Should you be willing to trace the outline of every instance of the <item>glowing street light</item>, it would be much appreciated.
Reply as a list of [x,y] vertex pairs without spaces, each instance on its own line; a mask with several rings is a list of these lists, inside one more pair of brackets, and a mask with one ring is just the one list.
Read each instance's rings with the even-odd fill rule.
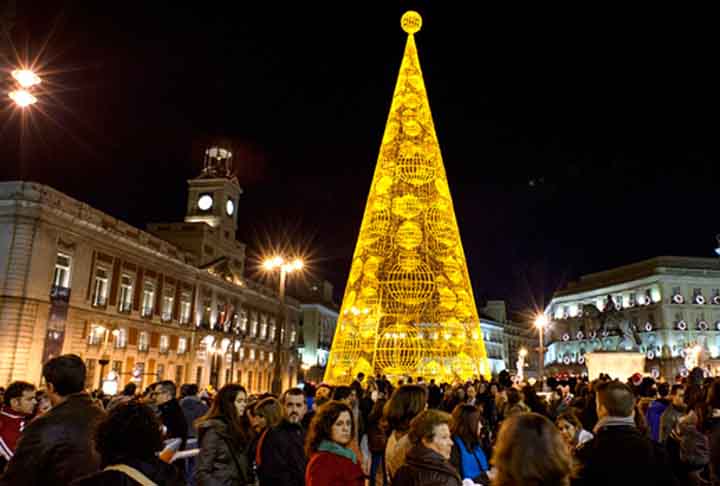
[[37,98],[30,93],[24,89],[20,89],[9,92],[9,96],[15,103],[18,107],[24,108],[37,102]]
[[27,69],[16,69],[11,72],[12,76],[22,88],[30,88],[41,83],[41,78],[35,73],[31,70]]
[[285,303],[285,293],[286,279],[288,274],[301,271],[304,267],[304,261],[299,258],[289,261],[278,255],[263,260],[262,266],[268,273],[280,269],[279,289],[279,293],[282,315],[282,319],[275,331],[276,349],[276,358],[274,362],[273,377],[271,387],[271,391],[278,394],[282,392],[281,373],[281,330],[286,326],[287,320],[287,313]]

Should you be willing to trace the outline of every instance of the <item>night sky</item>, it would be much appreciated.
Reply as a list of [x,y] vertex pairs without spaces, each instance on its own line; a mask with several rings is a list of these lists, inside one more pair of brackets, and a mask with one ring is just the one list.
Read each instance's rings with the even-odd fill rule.
[[186,180],[200,173],[202,144],[214,137],[224,137],[234,144],[238,177],[245,192],[239,203],[239,237],[255,253],[269,242],[286,241],[311,251],[314,272],[335,283],[339,296],[346,279],[406,38],[399,25],[400,14],[412,7],[424,16],[423,28],[416,37],[428,92],[477,299],[504,298],[517,310],[544,305],[554,290],[581,275],[660,255],[713,256],[717,226],[719,99],[717,25],[710,12],[613,10],[612,6],[583,11],[568,8],[522,10],[517,4],[500,11],[466,2],[297,2],[290,8],[279,2],[263,2],[264,8],[244,6],[251,2],[160,2],[58,2],[21,0],[11,37],[21,59],[38,59],[46,92],[24,120],[6,103],[0,113],[0,180],[23,179],[46,183],[134,225],[182,219],[185,210]]

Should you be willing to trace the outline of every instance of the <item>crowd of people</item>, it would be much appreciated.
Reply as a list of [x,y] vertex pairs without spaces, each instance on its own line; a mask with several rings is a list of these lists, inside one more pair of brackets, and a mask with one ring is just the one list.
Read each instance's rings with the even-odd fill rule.
[[42,369],[46,389],[39,391],[31,384],[17,381],[1,390],[0,428],[1,486],[71,485],[80,486],[109,485],[409,486],[528,485],[703,485],[720,484],[720,379],[705,378],[700,370],[672,383],[635,375],[625,382],[605,376],[593,381],[578,379],[547,383],[552,391],[544,393],[538,384],[512,382],[506,375],[492,381],[478,380],[452,384],[408,378],[393,384],[382,375],[366,377],[361,373],[348,385],[307,384],[302,388],[290,388],[280,395],[250,395],[240,384],[227,384],[219,390],[199,390],[198,385],[159,381],[140,392],[132,382],[115,397],[85,391],[86,367],[79,356],[65,355],[50,359]]

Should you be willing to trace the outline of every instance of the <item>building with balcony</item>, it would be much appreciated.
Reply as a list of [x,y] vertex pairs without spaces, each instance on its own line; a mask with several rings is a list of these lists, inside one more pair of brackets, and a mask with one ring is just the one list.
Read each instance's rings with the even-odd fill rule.
[[537,350],[538,342],[536,333],[526,324],[509,318],[505,301],[501,300],[489,300],[484,307],[479,308],[479,312],[486,350],[492,369],[492,373],[496,374],[503,370],[507,370],[512,374],[516,373],[519,354],[521,349],[525,349],[527,353],[525,360],[525,376],[537,376],[539,357]]
[[300,324],[301,339],[299,339],[298,348],[301,364],[300,380],[304,381],[318,383],[322,382],[324,375],[330,348],[332,344],[338,317],[339,307],[333,297],[333,287],[331,283],[326,281],[313,281],[305,284],[295,292],[300,302],[301,315]]
[[637,263],[585,276],[555,294],[545,312],[550,320],[545,358],[545,365],[549,372],[562,371],[580,373],[585,372],[584,355],[592,351],[639,351],[646,355],[646,372],[671,378],[687,372],[696,351],[700,362],[717,374],[720,339],[720,262],[716,259],[681,257],[658,257]]
[[[230,381],[244,384],[251,392],[269,391],[275,359],[281,361],[284,388],[294,385],[299,365],[296,351],[300,308],[297,300],[287,298],[287,323],[276,291],[244,277],[244,245],[235,240],[237,199],[242,191],[227,167],[231,159],[207,152],[202,176],[189,181],[188,213],[183,223],[150,225],[147,233],[49,187],[31,182],[0,182],[0,385],[17,379],[39,383],[42,364],[50,358],[63,353],[78,353],[88,365],[87,387],[96,388],[112,369],[119,378],[119,387],[131,380],[142,386],[162,379],[218,386]],[[277,356],[277,333],[282,344]]]

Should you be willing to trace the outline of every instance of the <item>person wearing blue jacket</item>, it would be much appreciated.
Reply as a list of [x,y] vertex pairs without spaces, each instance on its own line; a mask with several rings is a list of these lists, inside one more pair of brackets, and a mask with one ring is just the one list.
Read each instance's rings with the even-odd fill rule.
[[659,398],[653,401],[648,408],[645,417],[651,432],[651,439],[656,442],[660,442],[660,427],[661,417],[671,402],[668,398],[670,390],[670,385],[667,383],[660,383],[658,386],[658,392]]
[[481,445],[481,438],[483,429],[481,409],[472,405],[462,404],[455,407],[452,414],[452,424],[451,431],[453,442],[451,453],[450,462],[456,469],[462,479],[469,479],[479,484],[489,484],[489,478],[487,474],[489,466],[486,454]]

